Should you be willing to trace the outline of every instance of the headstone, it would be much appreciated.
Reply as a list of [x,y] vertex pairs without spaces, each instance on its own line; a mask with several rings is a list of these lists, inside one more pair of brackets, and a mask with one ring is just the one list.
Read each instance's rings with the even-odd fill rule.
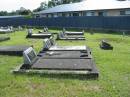
[[61,32],[60,35],[62,37],[66,36],[65,35],[64,32]]
[[18,26],[18,30],[20,31],[24,29],[20,26]]
[[35,51],[34,51],[32,47],[29,48],[23,52],[23,56],[24,64],[31,65],[32,65],[35,60],[37,56]]
[[48,50],[52,45],[49,39],[44,39],[44,45],[43,49],[46,50]]
[[82,30],[83,34],[84,34],[84,32],[86,31]]
[[56,44],[54,38],[52,37],[50,37],[50,41],[51,45],[55,45]]
[[64,29],[63,27],[63,33],[67,32],[66,31],[65,27]]
[[28,36],[31,36],[33,31],[33,29],[28,29]]
[[104,40],[102,40],[100,46],[100,48],[108,50],[106,49],[110,50],[108,49],[113,49],[113,48],[109,43]]
[[48,28],[46,26],[46,32],[48,32]]
[[42,33],[42,31],[38,31],[38,33]]
[[90,30],[90,34],[93,35],[94,33],[94,31],[92,30]]
[[126,35],[124,31],[122,33],[124,37]]
[[46,32],[46,28],[44,26],[43,31],[44,32]]

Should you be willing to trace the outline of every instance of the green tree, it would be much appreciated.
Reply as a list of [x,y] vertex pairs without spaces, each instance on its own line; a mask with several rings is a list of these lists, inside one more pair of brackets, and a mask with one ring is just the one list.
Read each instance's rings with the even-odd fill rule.
[[19,11],[19,15],[30,15],[31,13],[31,11],[29,10],[22,10],[24,11]]
[[6,11],[0,11],[0,16],[7,16],[8,14],[8,12]]
[[80,2],[82,0],[49,0],[48,3],[48,4],[45,2],[43,2],[39,5],[41,6],[36,9],[32,11],[35,12],[36,12],[47,9],[48,8],[49,8],[59,5],[63,4],[67,4],[71,3]]
[[40,8],[39,6],[38,8],[33,10],[33,12],[36,12],[47,9],[48,8],[48,4],[45,2],[41,2],[40,4]]

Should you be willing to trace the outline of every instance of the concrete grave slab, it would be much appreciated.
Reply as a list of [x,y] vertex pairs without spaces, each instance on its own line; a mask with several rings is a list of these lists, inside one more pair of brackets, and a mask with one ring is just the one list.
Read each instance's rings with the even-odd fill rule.
[[0,55],[9,55],[22,56],[23,55],[23,51],[24,51],[30,47],[31,46],[23,45],[18,45],[16,46],[0,46]]
[[[39,53],[44,55],[42,56],[36,56],[35,51],[31,48],[30,48],[25,51],[24,52],[24,60],[26,57],[26,61],[24,61],[24,64],[17,68],[12,72],[17,73],[34,73],[51,74],[76,74],[88,76],[93,76],[91,77],[97,78],[99,75],[99,73],[96,67],[94,61],[93,63],[93,59],[88,56],[86,58],[85,56],[81,58],[81,54],[83,53],[83,54],[87,55],[87,52],[73,51],[54,51],[57,53],[53,54],[55,53],[52,54],[51,51],[48,51],[44,53]],[[50,54],[52,55],[48,55],[49,54]],[[60,56],[59,54],[60,52]]]
[[50,33],[41,33],[33,34],[33,30],[31,29],[28,30],[28,36],[27,34],[26,38],[30,38],[41,39],[49,38],[53,35]]

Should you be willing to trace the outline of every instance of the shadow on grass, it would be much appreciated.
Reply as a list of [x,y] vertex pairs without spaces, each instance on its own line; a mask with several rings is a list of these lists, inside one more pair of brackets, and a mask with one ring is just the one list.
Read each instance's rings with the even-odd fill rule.
[[70,74],[46,74],[32,73],[17,73],[13,75],[17,76],[21,76],[34,77],[34,76],[37,77],[47,78],[58,79],[72,79],[75,80],[73,79],[84,80],[98,80],[98,75],[79,75],[81,74],[77,75],[79,74],[74,75]]
[[[130,35],[130,31],[121,30],[117,30],[103,29],[92,29],[86,28],[88,29],[84,28],[66,28],[68,27],[64,28],[68,31],[80,31],[80,32],[84,30],[86,32],[91,33],[89,34],[93,33],[91,34],[97,33],[106,34],[119,35],[123,35],[125,32],[126,37],[128,35]],[[57,30],[61,31],[64,29],[62,28],[49,28],[52,30]]]
[[[85,30],[85,32],[89,32],[90,34],[93,33],[91,34],[97,33],[102,34],[106,34],[119,35],[123,35],[123,31],[117,31],[105,30]],[[129,35],[130,33],[129,32],[125,32],[125,35]]]

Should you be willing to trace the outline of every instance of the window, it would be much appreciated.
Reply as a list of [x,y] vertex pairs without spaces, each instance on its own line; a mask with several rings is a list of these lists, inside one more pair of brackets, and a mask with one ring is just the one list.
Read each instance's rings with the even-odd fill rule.
[[69,15],[70,16],[72,16],[70,12]]
[[126,15],[130,15],[130,10],[126,10],[125,13]]
[[98,14],[98,16],[107,16],[107,12],[105,11],[99,11]]
[[125,10],[121,10],[120,12],[120,15],[130,15],[130,9],[128,10],[129,9]]
[[58,17],[57,13],[55,13],[54,12],[53,17]]
[[91,12],[86,12],[86,16],[95,16],[95,12],[93,11],[89,11]]
[[120,15],[125,15],[125,11],[123,10],[121,10],[120,13]]
[[64,13],[62,13],[62,16],[65,17],[67,15]]
[[79,16],[79,13],[73,13],[73,16]]

